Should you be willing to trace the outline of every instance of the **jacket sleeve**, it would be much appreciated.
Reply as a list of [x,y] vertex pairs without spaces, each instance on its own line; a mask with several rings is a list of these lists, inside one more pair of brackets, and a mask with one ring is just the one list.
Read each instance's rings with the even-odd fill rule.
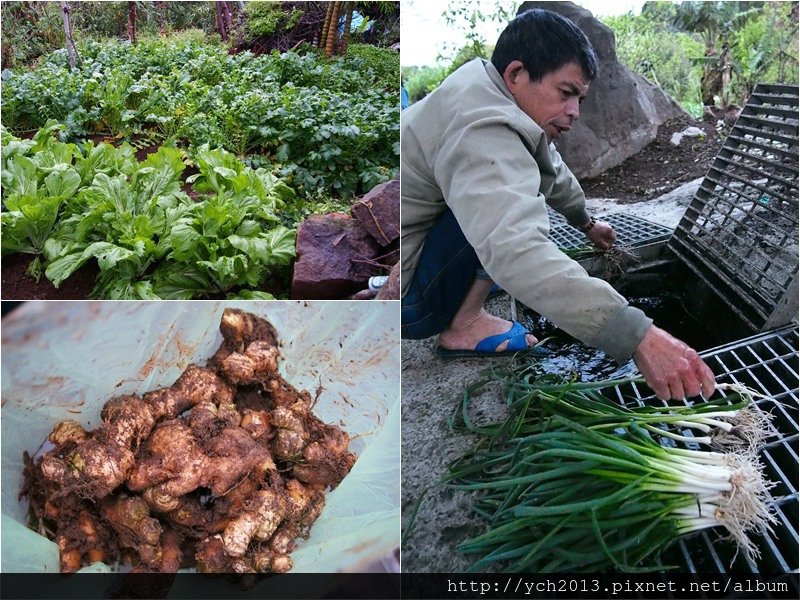
[[547,198],[547,203],[555,210],[564,216],[572,226],[579,228],[589,222],[590,216],[586,210],[585,194],[578,181],[552,143],[549,148],[551,161],[556,174],[551,192]]
[[566,256],[548,239],[549,227],[544,196],[540,193],[541,171],[538,159],[552,173],[555,165],[548,164],[550,155],[545,136],[533,137],[512,126],[500,116],[477,116],[473,119],[467,114],[466,126],[446,131],[433,163],[434,175],[446,201],[485,269],[494,280],[515,297],[552,321],[570,334],[588,344],[603,350],[621,363],[629,359],[652,322],[641,310],[629,306],[626,300],[604,281],[590,277],[580,265]]

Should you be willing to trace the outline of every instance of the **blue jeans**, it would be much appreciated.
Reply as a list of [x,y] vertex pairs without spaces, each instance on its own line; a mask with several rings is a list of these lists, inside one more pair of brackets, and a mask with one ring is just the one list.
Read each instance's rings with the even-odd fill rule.
[[467,241],[451,210],[447,209],[438,219],[428,233],[420,255],[420,259],[409,288],[401,303],[401,337],[408,339],[424,339],[439,333],[448,327],[476,278],[488,278],[473,248]]

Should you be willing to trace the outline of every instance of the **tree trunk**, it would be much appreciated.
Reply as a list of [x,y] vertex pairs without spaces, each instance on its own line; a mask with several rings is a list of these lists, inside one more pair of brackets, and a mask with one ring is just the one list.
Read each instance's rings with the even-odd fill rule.
[[155,5],[159,27],[159,34],[161,37],[165,37],[167,32],[168,21],[168,17],[166,4],[165,0],[155,1]]
[[328,34],[325,45],[325,55],[328,57],[332,56],[335,46],[337,35],[338,21],[342,2],[336,1],[332,3],[333,5],[331,15],[331,20],[329,25]]
[[231,11],[230,7],[227,1],[224,0],[220,2],[222,6],[222,13],[226,34],[229,38],[232,30],[232,26]]
[[136,27],[137,9],[135,1],[129,1],[128,4],[127,32],[129,41],[132,45],[136,45]]
[[217,28],[220,34],[222,41],[227,42],[228,40],[228,30],[226,26],[225,15],[225,2],[221,0],[217,0],[216,5],[216,14]]
[[246,9],[244,0],[237,0],[236,4],[238,9],[236,30],[237,28],[237,45],[240,45],[244,43],[246,35],[246,16],[245,9]]
[[335,2],[328,3],[325,20],[320,35],[319,44],[318,48],[325,48],[327,42],[330,24],[334,6]]
[[349,43],[353,9],[352,2],[345,2],[343,8],[345,12],[345,20],[344,29],[339,47],[339,54],[344,55],[346,54],[348,45]]
[[70,20],[70,15],[71,9],[67,1],[63,1],[60,3],[66,40],[66,48],[68,57],[68,61],[71,69],[75,69],[77,64],[78,57],[73,38]]

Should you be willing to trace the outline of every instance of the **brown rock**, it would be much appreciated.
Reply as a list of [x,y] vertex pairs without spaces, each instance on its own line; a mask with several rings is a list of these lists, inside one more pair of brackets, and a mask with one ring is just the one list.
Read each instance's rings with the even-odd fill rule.
[[375,298],[377,300],[400,300],[400,265],[398,262],[390,271],[388,279],[382,288],[378,292]]
[[341,212],[322,215],[312,215],[302,222],[298,228],[296,249],[297,257],[294,267],[291,296],[295,299],[338,299],[345,298],[365,288],[369,277],[381,273],[381,267],[370,264],[371,260],[380,255],[381,249],[375,240],[358,221]]
[[394,179],[374,187],[360,200],[353,205],[351,213],[374,238],[382,246],[387,246],[399,238],[400,232],[400,183],[398,179]]

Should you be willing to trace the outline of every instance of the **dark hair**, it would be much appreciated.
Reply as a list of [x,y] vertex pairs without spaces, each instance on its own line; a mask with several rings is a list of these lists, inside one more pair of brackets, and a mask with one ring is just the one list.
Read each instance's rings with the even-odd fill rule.
[[521,60],[532,81],[537,81],[548,74],[571,62],[578,63],[589,81],[596,77],[598,69],[598,58],[588,38],[572,21],[561,15],[544,9],[531,9],[520,14],[509,23],[499,37],[491,59],[492,63],[502,75],[513,60]]

